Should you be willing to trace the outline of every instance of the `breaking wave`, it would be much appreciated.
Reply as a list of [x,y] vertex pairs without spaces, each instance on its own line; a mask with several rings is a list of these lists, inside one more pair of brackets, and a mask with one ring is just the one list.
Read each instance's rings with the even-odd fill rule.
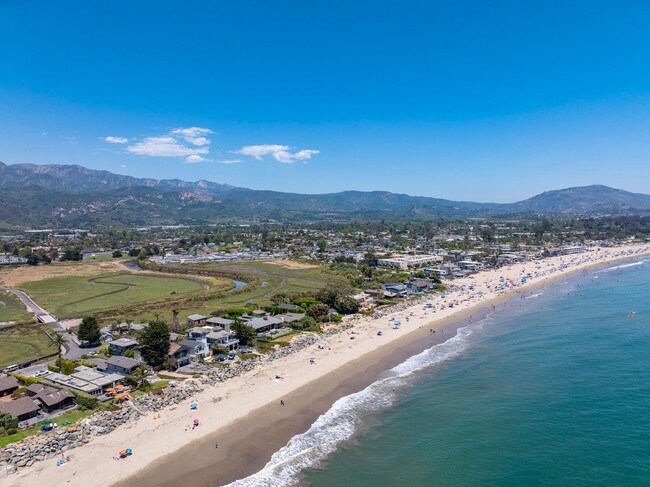
[[365,420],[371,416],[385,410],[394,404],[403,392],[410,384],[409,378],[419,371],[444,362],[460,355],[470,345],[468,338],[477,327],[458,328],[456,335],[450,339],[409,358],[386,373],[379,379],[361,391],[344,397],[336,401],[329,410],[318,418],[306,432],[295,436],[282,448],[275,453],[263,469],[252,475],[229,484],[228,487],[285,487],[295,485],[299,480],[299,474],[306,469],[316,467],[337,449],[338,445],[353,437],[363,425]]
[[645,264],[647,261],[643,260],[642,261],[624,264],[619,265],[611,267],[609,267],[597,272],[600,273],[613,271],[615,270],[633,267]]

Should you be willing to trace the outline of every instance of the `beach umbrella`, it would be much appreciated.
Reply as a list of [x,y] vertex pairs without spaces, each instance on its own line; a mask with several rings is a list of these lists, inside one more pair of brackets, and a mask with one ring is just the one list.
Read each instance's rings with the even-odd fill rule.
[[192,410],[193,410],[197,409],[198,405],[196,403],[192,403],[190,406]]

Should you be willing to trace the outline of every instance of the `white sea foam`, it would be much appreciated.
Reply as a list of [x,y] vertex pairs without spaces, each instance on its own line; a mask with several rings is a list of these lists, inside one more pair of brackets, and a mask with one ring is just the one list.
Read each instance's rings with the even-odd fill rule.
[[528,299],[537,298],[543,295],[545,293],[541,292],[539,293],[537,293],[524,298],[524,299]]
[[610,272],[616,270],[632,267],[633,267],[645,264],[647,261],[643,260],[642,261],[624,264],[619,265],[611,267],[609,267],[600,271],[597,272],[599,273]]
[[308,468],[317,466],[337,449],[341,443],[352,438],[362,425],[365,418],[391,407],[409,383],[409,379],[415,372],[444,362],[461,354],[469,345],[468,336],[476,329],[476,325],[459,329],[454,337],[409,358],[389,371],[381,378],[361,391],[344,397],[335,402],[329,410],[318,418],[305,433],[294,436],[285,447],[276,452],[262,470],[246,478],[231,483],[228,487],[284,487],[294,485],[299,481],[298,474]]

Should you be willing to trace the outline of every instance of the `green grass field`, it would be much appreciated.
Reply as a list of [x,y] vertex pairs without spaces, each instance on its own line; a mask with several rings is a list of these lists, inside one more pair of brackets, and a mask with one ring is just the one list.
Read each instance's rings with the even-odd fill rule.
[[[251,289],[214,299],[207,299],[202,303],[193,303],[189,306],[179,307],[179,317],[182,322],[187,316],[193,314],[209,315],[213,311],[221,308],[236,307],[264,307],[271,304],[271,296],[279,292],[294,293],[301,293],[317,290],[323,287],[328,280],[334,277],[323,267],[304,269],[291,269],[278,265],[262,262],[232,262],[228,263],[210,263],[194,265],[195,269],[211,269],[250,275],[255,277],[265,284]],[[154,317],[157,311],[167,321],[171,313],[167,309],[151,310],[133,319],[145,321]]]
[[21,363],[43,355],[48,355],[57,351],[54,344],[45,332],[46,325],[18,325],[4,328],[0,328],[0,369],[10,365]]
[[182,294],[200,291],[204,289],[204,285],[194,280],[172,277],[164,277],[148,275],[138,275],[127,273],[112,273],[93,277],[77,276],[60,277],[25,283],[20,288],[26,292],[41,306],[53,313],[59,318],[81,317],[94,312],[118,308],[123,305],[134,304],[163,298],[172,294]]
[[284,266],[266,262],[252,261],[247,261],[243,262],[232,262],[210,263],[203,265],[216,269],[223,269],[237,272],[261,275],[267,275],[288,278],[326,282],[333,277],[324,266],[298,269],[292,269]]
[[12,321],[24,323],[33,322],[34,318],[32,314],[28,313],[25,307],[19,299],[15,295],[5,292],[0,291],[0,322],[8,322]]

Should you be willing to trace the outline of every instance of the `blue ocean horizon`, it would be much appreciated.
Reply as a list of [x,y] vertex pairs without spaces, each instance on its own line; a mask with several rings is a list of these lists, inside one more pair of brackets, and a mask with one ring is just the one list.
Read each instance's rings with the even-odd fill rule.
[[588,271],[509,301],[484,320],[460,329],[455,337],[404,361],[363,391],[341,399],[306,432],[295,437],[275,455],[265,470],[235,485],[328,487],[333,486],[593,486],[629,486],[650,485],[650,292],[650,266],[641,260]]

